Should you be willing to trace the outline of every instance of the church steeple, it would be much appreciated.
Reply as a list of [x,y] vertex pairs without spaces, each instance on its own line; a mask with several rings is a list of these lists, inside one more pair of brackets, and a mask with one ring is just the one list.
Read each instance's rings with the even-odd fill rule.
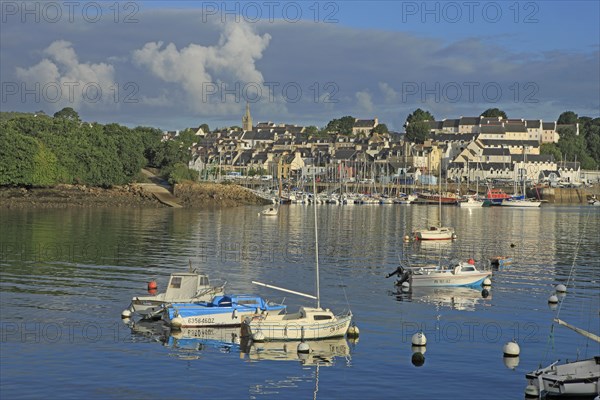
[[252,118],[250,114],[250,109],[248,101],[246,104],[246,110],[245,114],[242,118],[242,129],[245,131],[251,131],[252,129]]

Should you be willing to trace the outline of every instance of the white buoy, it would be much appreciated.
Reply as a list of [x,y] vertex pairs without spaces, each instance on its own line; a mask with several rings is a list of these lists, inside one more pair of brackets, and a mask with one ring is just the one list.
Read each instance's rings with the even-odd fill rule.
[[182,326],[184,321],[182,317],[177,316],[171,320],[171,327],[175,329],[180,329]]
[[489,278],[485,278],[483,282],[483,286],[491,286],[492,283],[490,279]]
[[508,342],[503,346],[503,352],[505,357],[518,357],[520,353],[520,348],[518,344],[513,340],[514,341]]
[[424,333],[420,332],[418,332],[412,336],[412,345],[415,346],[426,346],[427,340],[427,339]]
[[557,304],[559,301],[558,296],[553,294],[548,299],[548,303],[551,304]]
[[548,303],[549,309],[553,311],[557,310],[558,308],[558,304],[554,303]]
[[358,327],[355,325],[353,325],[349,327],[347,331],[347,337],[352,338],[358,338],[360,332]]
[[125,319],[126,318],[130,318],[132,313],[131,312],[129,309],[125,309],[127,310],[123,310],[121,314],[121,318]]
[[557,293],[565,293],[567,290],[566,286],[563,284],[560,284],[556,285],[555,289]]
[[408,242],[410,241],[410,237],[409,235],[405,235],[403,238],[404,242]]
[[452,235],[452,239],[457,239],[457,236],[454,232]]
[[403,290],[404,289],[409,289],[410,287],[410,283],[408,281],[404,281],[406,282],[403,282],[401,286]]
[[519,357],[517,356],[515,357],[503,357],[503,359],[505,366],[509,369],[514,370],[519,364]]
[[310,352],[310,346],[305,342],[300,342],[297,347],[297,352],[306,354]]
[[527,387],[525,389],[525,397],[528,398],[539,398],[539,389],[537,386],[533,385],[527,385]]
[[252,338],[254,342],[262,342],[265,340],[265,336],[264,335],[260,330],[252,335]]

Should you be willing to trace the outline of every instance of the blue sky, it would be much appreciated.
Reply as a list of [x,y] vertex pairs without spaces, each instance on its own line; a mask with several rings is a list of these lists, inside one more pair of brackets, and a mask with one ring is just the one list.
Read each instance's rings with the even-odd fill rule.
[[206,122],[212,127],[239,124],[246,100],[250,101],[254,120],[323,126],[331,119],[347,115],[363,118],[377,117],[393,129],[400,130],[407,115],[417,108],[430,109],[437,119],[476,115],[491,107],[503,108],[510,117],[555,120],[562,111],[572,110],[581,115],[600,115],[600,1],[395,2],[389,1],[307,2],[121,2],[116,10],[113,2],[104,3],[99,14],[94,2],[77,2],[72,11],[66,2],[29,2],[2,2],[0,22],[2,110],[54,112],[67,105],[77,109],[85,120],[154,126],[164,129],[180,129]]

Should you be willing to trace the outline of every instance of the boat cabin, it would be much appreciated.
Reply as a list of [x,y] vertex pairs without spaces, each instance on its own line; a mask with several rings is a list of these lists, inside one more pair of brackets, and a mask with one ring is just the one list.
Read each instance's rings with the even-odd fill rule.
[[301,307],[299,312],[301,317],[316,321],[321,321],[326,322],[330,320],[333,320],[334,316],[332,312],[328,309],[322,310],[324,309],[316,308]]
[[207,275],[187,272],[180,273],[171,274],[166,290],[165,297],[173,301],[192,298],[204,290],[210,288],[209,280]]

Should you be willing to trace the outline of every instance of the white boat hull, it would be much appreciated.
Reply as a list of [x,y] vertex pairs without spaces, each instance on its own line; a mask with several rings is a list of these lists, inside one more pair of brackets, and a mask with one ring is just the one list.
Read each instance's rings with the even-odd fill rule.
[[555,363],[545,368],[531,372],[525,376],[531,384],[551,395],[558,396],[580,396],[584,395],[591,396],[600,393],[599,381],[600,377],[600,356],[593,357],[595,358],[558,365]]
[[419,230],[415,231],[415,239],[420,240],[449,240],[453,239],[455,235],[453,229],[444,227],[436,227],[433,229],[427,229]]
[[[342,337],[346,334],[350,326],[352,317],[351,313],[343,316],[333,316],[333,318],[328,320],[316,320],[312,318],[301,317],[299,312],[298,314],[290,314],[270,315],[264,318],[258,316],[250,320],[245,321],[242,327],[242,336],[248,335],[257,341],[257,334],[260,334],[261,340],[270,341],[309,340],[313,340]],[[326,310],[326,312],[332,315],[330,311]]]
[[473,286],[478,284],[491,275],[489,272],[481,272],[462,275],[453,275],[450,273],[440,273],[432,272],[431,274],[421,275],[413,275],[411,286],[414,287],[437,287],[460,286]]
[[536,208],[541,206],[541,202],[540,201],[518,200],[505,200],[507,201],[502,201],[501,206],[509,207],[528,208]]

